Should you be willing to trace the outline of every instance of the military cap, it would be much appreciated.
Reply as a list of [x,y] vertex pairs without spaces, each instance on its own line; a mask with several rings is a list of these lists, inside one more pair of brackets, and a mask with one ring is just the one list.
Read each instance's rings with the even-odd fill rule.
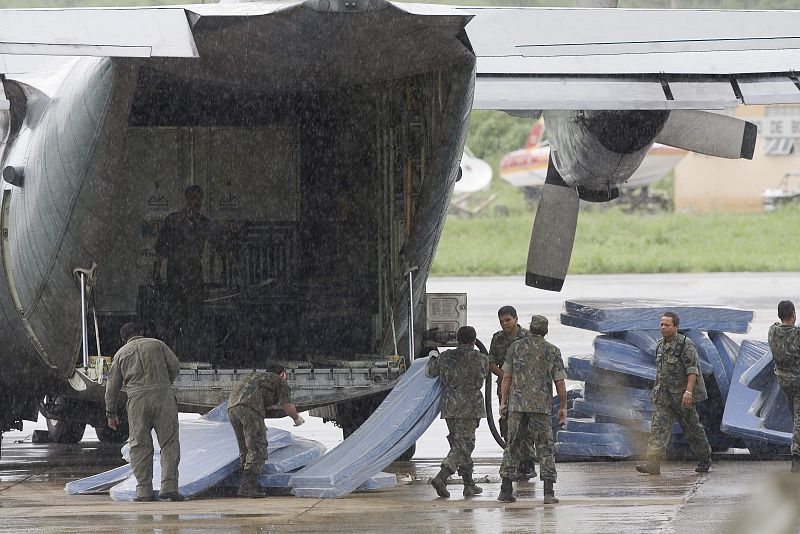
[[542,335],[548,331],[548,320],[545,316],[539,315],[532,315],[530,325],[530,332],[534,334]]

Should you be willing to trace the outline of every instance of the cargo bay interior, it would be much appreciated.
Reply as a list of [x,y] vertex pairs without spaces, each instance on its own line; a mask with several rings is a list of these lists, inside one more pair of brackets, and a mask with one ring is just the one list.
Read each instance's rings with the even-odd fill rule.
[[[274,95],[226,83],[189,81],[155,70],[141,69],[127,128],[122,172],[130,189],[126,200],[133,246],[110,256],[97,282],[96,297],[105,354],[115,346],[119,325],[137,315],[149,335],[163,337],[170,313],[165,297],[164,266],[153,248],[166,215],[185,208],[184,188],[195,183],[205,190],[201,213],[218,223],[224,233],[224,251],[207,244],[202,258],[205,289],[199,354],[178,354],[185,361],[207,362],[219,367],[260,367],[269,362],[311,361],[317,363],[376,358],[394,345],[391,322],[405,286],[402,250],[411,228],[434,137],[445,132],[450,137],[462,124],[450,124],[425,108],[441,108],[442,73],[380,83],[342,87],[335,90]],[[417,225],[438,237],[442,221]],[[434,190],[442,197],[448,189],[445,178]]]

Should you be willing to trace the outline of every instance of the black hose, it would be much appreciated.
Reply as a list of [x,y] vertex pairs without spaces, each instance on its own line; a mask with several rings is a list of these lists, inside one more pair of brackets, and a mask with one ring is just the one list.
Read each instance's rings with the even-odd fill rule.
[[[493,418],[492,399],[492,373],[487,371],[485,383],[485,406],[488,426],[495,440],[501,448],[505,449],[506,445],[505,441],[498,431]],[[484,344],[480,340],[476,340],[476,345],[480,351],[488,356],[488,352]]]

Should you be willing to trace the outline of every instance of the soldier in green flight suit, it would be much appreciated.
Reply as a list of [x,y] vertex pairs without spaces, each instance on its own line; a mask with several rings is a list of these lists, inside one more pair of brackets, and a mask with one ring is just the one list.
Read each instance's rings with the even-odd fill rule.
[[560,502],[553,493],[557,475],[554,454],[554,443],[552,427],[552,385],[555,381],[560,404],[558,413],[559,423],[563,424],[567,416],[567,401],[565,383],[566,375],[560,349],[543,338],[548,332],[548,322],[545,316],[535,315],[531,319],[529,337],[516,340],[511,344],[503,369],[500,411],[508,411],[508,438],[500,469],[501,489],[498,500],[502,502],[514,502],[512,476],[517,472],[519,464],[533,442],[540,460],[540,478],[544,483],[544,504],[554,504]]
[[172,384],[179,372],[179,360],[166,344],[157,339],[143,337],[139,325],[134,323],[125,323],[120,330],[120,337],[123,345],[114,356],[109,372],[105,395],[107,423],[109,428],[116,430],[119,423],[117,411],[122,389],[127,393],[126,405],[129,425],[130,463],[137,482],[135,502],[155,500],[152,483],[154,452],[151,433],[154,429],[160,448],[161,475],[160,500],[181,501],[185,499],[178,491],[178,468],[180,460],[180,449],[177,400]]
[[[501,385],[503,374],[501,368],[504,364],[509,346],[517,339],[526,337],[530,335],[529,331],[518,324],[517,310],[512,306],[504,305],[498,311],[498,319],[501,327],[500,331],[495,332],[492,338],[489,351],[489,361],[490,371],[497,376],[497,396],[499,402],[501,395]],[[532,445],[530,451],[520,463],[519,472],[511,478],[517,480],[526,480],[536,476],[535,463],[535,452]],[[499,430],[502,437],[507,439],[508,418],[502,414],[499,420]]]
[[458,348],[446,351],[439,356],[432,356],[428,363],[427,374],[431,377],[440,376],[444,391],[441,408],[441,417],[445,419],[449,432],[450,452],[441,464],[441,471],[430,481],[440,497],[450,497],[449,492],[446,488],[448,477],[456,471],[461,475],[464,483],[463,496],[472,496],[482,493],[482,489],[475,484],[473,477],[473,463],[471,455],[475,445],[475,433],[481,419],[486,416],[483,398],[481,391],[488,369],[488,358],[475,349],[476,333],[472,326],[462,326],[457,330],[456,337],[459,344]]
[[274,365],[267,373],[252,373],[240,380],[229,396],[228,405],[228,417],[236,437],[240,454],[240,467],[242,471],[242,478],[238,492],[239,497],[264,497],[258,486],[258,480],[267,457],[267,441],[265,419],[267,412],[272,406],[279,405],[294,422],[294,426],[302,425],[305,421],[297,412],[295,405],[291,402],[285,369],[279,365]]
[[636,470],[642,473],[656,475],[660,474],[660,463],[664,458],[675,420],[679,423],[689,444],[699,461],[695,469],[697,473],[708,473],[711,466],[711,449],[694,404],[708,399],[702,375],[699,370],[697,352],[693,342],[684,335],[678,333],[679,316],[672,312],[664,312],[660,322],[660,330],[663,337],[658,343],[656,351],[656,381],[653,391],[653,411],[650,436],[647,449],[647,463],[636,466]]
[[800,473],[800,330],[795,326],[796,320],[796,312],[794,304],[790,301],[785,300],[778,303],[778,315],[780,322],[774,324],[769,328],[768,339],[774,362],[774,371],[780,387],[787,399],[790,411],[793,415],[793,438],[791,447],[792,459],[791,472]]

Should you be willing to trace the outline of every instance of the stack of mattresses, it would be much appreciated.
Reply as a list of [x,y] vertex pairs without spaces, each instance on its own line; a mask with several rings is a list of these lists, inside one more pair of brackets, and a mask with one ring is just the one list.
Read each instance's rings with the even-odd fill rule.
[[789,454],[791,445],[793,420],[785,398],[780,390],[774,371],[774,364],[769,347],[766,342],[746,340],[741,344],[733,374],[733,381],[723,415],[722,428],[725,432],[742,438],[752,452],[760,455]]
[[[224,404],[198,420],[180,421],[181,460],[179,466],[179,492],[186,497],[196,496],[212,488],[239,486],[239,453],[236,438],[228,421],[226,408]],[[302,468],[317,461],[325,453],[325,448],[321,443],[295,436],[284,430],[268,428],[268,457],[259,479],[260,486],[275,493],[289,493],[291,489],[291,476]],[[135,497],[136,482],[129,464],[111,470],[68,483],[65,488],[68,494],[88,494],[109,492],[112,500],[129,501]],[[396,481],[395,476],[381,473],[374,477],[368,477],[360,489],[377,489],[393,485]],[[154,434],[154,453],[153,476],[154,494],[159,495],[161,475],[160,451]],[[123,457],[129,461],[127,445],[123,449]]]
[[439,414],[442,388],[439,378],[428,378],[425,372],[428,358],[422,358],[415,361],[384,401],[368,420],[344,441],[314,464],[307,467],[292,476],[293,491],[295,495],[305,497],[339,497],[349,494],[387,466],[414,444]]
[[[594,353],[588,357],[569,357],[566,362],[568,379],[584,381],[584,398],[574,401],[574,413],[556,436],[556,450],[560,460],[595,458],[632,458],[645,456],[653,408],[651,393],[656,374],[655,350],[661,335],[657,328],[664,311],[673,311],[679,315],[681,332],[689,337],[697,347],[700,367],[710,398],[696,406],[713,450],[744,446],[741,441],[722,432],[720,426],[726,398],[730,388],[734,365],[730,352],[718,350],[717,343],[724,343],[722,331],[747,332],[753,313],[748,311],[710,306],[695,306],[668,301],[632,300],[582,300],[566,302],[560,320],[564,324],[599,332],[594,342]],[[679,458],[691,453],[680,428],[676,423],[667,457]]]

